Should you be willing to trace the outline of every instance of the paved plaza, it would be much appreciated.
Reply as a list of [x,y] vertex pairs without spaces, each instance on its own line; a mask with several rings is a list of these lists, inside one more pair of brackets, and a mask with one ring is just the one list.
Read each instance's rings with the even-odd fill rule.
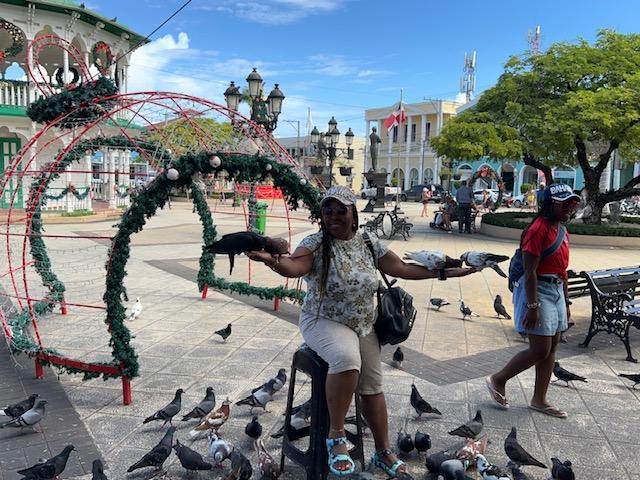
[[[283,368],[289,369],[292,355],[302,342],[296,325],[298,305],[286,304],[276,313],[269,302],[210,290],[207,300],[201,300],[195,282],[201,245],[201,228],[190,204],[173,202],[172,209],[161,210],[133,240],[125,281],[130,303],[139,296],[144,307],[140,317],[129,323],[142,372],[133,382],[133,405],[123,407],[120,381],[97,379],[83,382],[80,376],[60,375],[46,369],[46,381],[34,381],[32,364],[20,357],[15,365],[2,349],[2,370],[2,402],[17,399],[34,390],[47,399],[54,398],[40,434],[0,431],[0,480],[20,478],[14,472],[39,458],[56,454],[67,439],[78,446],[65,478],[88,478],[91,460],[101,454],[111,479],[148,478],[148,471],[126,476],[126,469],[157,443],[164,432],[159,422],[142,425],[142,420],[170,401],[176,388],[184,388],[183,412],[201,400],[207,385],[215,389],[218,405],[227,397],[233,402]],[[550,387],[550,400],[570,414],[567,420],[557,420],[527,409],[533,386],[533,372],[526,372],[507,385],[510,411],[497,410],[490,401],[483,381],[486,375],[501,367],[513,354],[527,346],[513,330],[512,321],[496,320],[492,300],[501,293],[508,311],[512,311],[506,280],[490,270],[459,279],[400,282],[413,296],[419,314],[410,338],[403,344],[406,360],[401,371],[384,364],[385,391],[390,413],[390,434],[394,443],[397,430],[429,432],[433,441],[432,453],[458,443],[446,433],[482,409],[490,444],[487,457],[504,466],[503,442],[512,425],[518,427],[518,439],[534,456],[548,463],[552,455],[573,461],[577,479],[640,479],[636,463],[640,426],[640,390],[632,391],[617,373],[640,373],[640,367],[625,361],[624,347],[618,339],[599,333],[588,350],[580,347],[589,323],[591,307],[589,298],[576,299],[571,311],[577,324],[557,352],[564,367],[589,378],[573,388]],[[48,240],[54,267],[68,287],[67,302],[101,305],[108,242],[98,239]],[[53,314],[40,321],[40,332],[46,345],[85,361],[108,361],[111,357],[103,311],[72,306],[68,315]],[[397,253],[425,249],[439,249],[454,257],[472,249],[512,255],[515,243],[485,236],[437,232],[428,227],[429,218],[420,218],[421,204],[404,204],[405,211],[415,224],[410,240],[395,239],[387,243]],[[639,249],[572,247],[570,267],[576,271],[638,264]],[[217,257],[215,274],[246,282],[251,268],[251,284],[266,286],[279,285],[283,281],[267,268],[238,256],[233,274],[229,277],[227,258]],[[247,407],[232,406],[230,419],[220,432],[256,462],[243,428],[251,418]],[[258,418],[264,427],[267,448],[279,458],[279,442],[267,436],[282,426],[287,386]],[[108,236],[114,234],[113,222],[46,226],[48,234],[73,232],[79,236]],[[243,229],[242,210],[216,204],[214,218],[219,235]],[[410,384],[415,383],[425,398],[444,413],[442,418],[416,418],[409,404]],[[302,212],[291,212],[292,246],[316,229]],[[268,222],[267,235],[285,235],[288,224],[280,204],[275,204]],[[412,454],[407,460],[416,479],[425,476],[424,455]],[[167,463],[169,479],[189,478],[173,454]],[[462,321],[457,301],[462,298],[480,317]],[[444,297],[452,304],[437,312],[429,307],[430,297]],[[232,322],[234,332],[224,344],[213,332]],[[192,425],[177,421],[177,438],[190,444],[187,433]],[[228,471],[228,467],[201,474],[199,478],[223,478]],[[532,479],[548,478],[549,473],[531,466],[526,470]],[[640,356],[640,333],[632,332],[633,355]],[[297,398],[304,401],[310,388],[301,377]],[[192,447],[205,454],[207,447],[206,439],[194,441]],[[304,478],[299,469],[289,468],[284,478]],[[365,438],[368,458],[373,448],[370,432]],[[387,361],[393,349],[385,347]]]

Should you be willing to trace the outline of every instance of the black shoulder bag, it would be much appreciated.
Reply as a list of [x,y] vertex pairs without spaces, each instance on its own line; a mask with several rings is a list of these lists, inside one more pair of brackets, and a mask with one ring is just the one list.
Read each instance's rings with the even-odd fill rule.
[[367,233],[363,233],[364,240],[373,257],[374,264],[378,270],[386,286],[380,285],[377,292],[377,315],[374,327],[378,340],[381,345],[389,344],[393,345],[401,343],[407,339],[412,329],[417,313],[413,305],[413,297],[400,287],[393,287],[397,280],[395,278],[390,282],[385,275],[378,268],[378,264],[371,240]]

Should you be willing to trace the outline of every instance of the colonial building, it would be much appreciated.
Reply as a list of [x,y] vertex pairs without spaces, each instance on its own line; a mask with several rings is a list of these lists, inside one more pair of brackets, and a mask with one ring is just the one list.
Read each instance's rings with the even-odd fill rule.
[[[33,137],[44,126],[33,123],[26,115],[27,106],[42,95],[38,86],[27,77],[27,45],[36,38],[47,35],[61,38],[72,44],[94,74],[100,73],[115,80],[121,93],[127,92],[129,65],[132,48],[147,42],[144,37],[117,22],[117,18],[108,19],[72,0],[0,0],[0,172],[6,169],[15,153]],[[93,209],[97,202],[102,202],[105,208],[129,204],[127,189],[131,183],[130,164],[136,160],[130,151],[104,148],[88,152],[81,164],[72,170],[84,170],[91,173],[65,173],[52,183],[47,194],[54,196],[71,184],[80,192],[90,187],[93,193],[80,201],[69,193],[60,199],[48,200],[44,208],[58,210]],[[48,83],[56,92],[79,81],[79,65],[63,48],[47,47],[40,52],[38,63]],[[69,133],[58,138],[41,137],[31,151],[37,152],[39,165],[29,165],[29,170],[39,169],[45,162],[51,161],[60,150],[67,146],[72,137]],[[17,178],[11,178],[0,199],[0,208],[9,207],[16,191],[13,207],[22,208],[27,193],[28,181],[19,186]],[[116,128],[103,134],[117,134]]]
[[378,169],[388,173],[388,184],[395,184],[399,181],[403,188],[407,189],[416,184],[438,182],[441,161],[429,144],[429,138],[438,135],[447,121],[456,114],[456,110],[462,104],[448,100],[429,100],[419,103],[403,104],[407,119],[404,123],[388,132],[382,123],[398,107],[397,103],[393,105],[365,110],[367,146],[365,153],[364,170],[368,171],[371,166],[370,149],[368,137],[371,132],[371,127],[375,126],[382,141],[378,150]]

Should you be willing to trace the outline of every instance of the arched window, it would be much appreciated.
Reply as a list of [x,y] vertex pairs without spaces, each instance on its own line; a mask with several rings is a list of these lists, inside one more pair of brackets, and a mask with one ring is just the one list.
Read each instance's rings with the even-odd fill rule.
[[410,171],[409,176],[410,185],[409,186],[411,187],[418,184],[419,182],[419,173],[417,169],[413,167]]
[[396,168],[392,171],[392,175],[391,184],[393,186],[403,186],[404,184],[405,174],[403,170],[401,169]]
[[434,174],[432,169],[430,168],[426,168],[423,173],[423,183],[432,183],[434,178]]
[[460,180],[468,180],[472,175],[472,168],[470,165],[466,164],[462,164],[457,168],[456,173],[456,174],[460,176]]

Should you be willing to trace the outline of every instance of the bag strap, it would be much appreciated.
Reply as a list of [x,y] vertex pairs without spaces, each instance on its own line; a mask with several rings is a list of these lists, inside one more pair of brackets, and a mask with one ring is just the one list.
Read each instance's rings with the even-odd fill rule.
[[378,260],[375,253],[371,239],[366,231],[362,233],[364,241],[372,255],[374,263],[374,265],[382,277],[383,280],[387,286],[387,288],[391,288],[395,280],[390,283],[386,276],[383,272],[379,270],[378,265]]
[[542,252],[541,258],[549,257],[556,253],[562,244],[565,238],[566,234],[566,228],[564,225],[560,225],[558,231],[556,238],[553,244]]

